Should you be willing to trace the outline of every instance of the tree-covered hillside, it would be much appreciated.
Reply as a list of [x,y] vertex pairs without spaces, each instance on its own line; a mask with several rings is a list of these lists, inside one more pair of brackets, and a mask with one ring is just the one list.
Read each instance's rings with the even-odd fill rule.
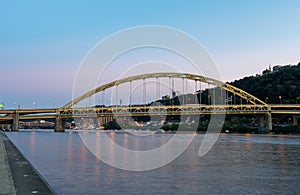
[[298,65],[289,67],[289,68],[281,70],[260,76],[253,76],[242,78],[244,79],[237,80],[229,84],[231,84],[242,89],[268,103],[273,104],[278,104],[282,103],[285,104],[289,104],[300,103],[300,62]]

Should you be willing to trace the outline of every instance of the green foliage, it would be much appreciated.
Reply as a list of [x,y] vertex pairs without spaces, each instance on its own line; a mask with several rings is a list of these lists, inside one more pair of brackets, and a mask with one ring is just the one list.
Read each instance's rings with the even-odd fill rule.
[[163,130],[169,130],[174,131],[178,130],[179,126],[179,124],[177,123],[174,123],[170,124],[166,124],[161,127]]
[[120,125],[115,121],[117,120],[112,120],[114,121],[111,121],[105,124],[104,127],[105,130],[120,130],[121,129]]
[[300,103],[300,65],[298,64],[297,66],[293,66],[289,68],[268,74],[260,76],[253,76],[242,78],[244,79],[237,80],[229,84],[240,88],[266,102],[272,104],[278,104],[282,103],[285,104],[289,104]]
[[275,127],[273,130],[274,133],[277,134],[295,134],[300,135],[300,126],[289,126],[291,125],[284,127]]

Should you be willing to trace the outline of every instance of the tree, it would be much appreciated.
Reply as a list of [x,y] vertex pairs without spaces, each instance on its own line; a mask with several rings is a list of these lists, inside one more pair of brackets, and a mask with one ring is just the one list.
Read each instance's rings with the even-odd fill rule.
[[237,80],[231,83],[232,85],[242,89],[251,94],[264,101],[267,99],[269,104],[277,104],[281,101],[278,98],[280,95],[283,103],[291,103],[295,102],[300,93],[300,69],[299,62],[298,66],[294,66],[275,72],[257,77],[252,76],[243,78],[244,79]]
[[121,128],[119,124],[117,123],[115,119],[113,119],[113,120],[105,124],[104,127],[105,130],[120,130]]

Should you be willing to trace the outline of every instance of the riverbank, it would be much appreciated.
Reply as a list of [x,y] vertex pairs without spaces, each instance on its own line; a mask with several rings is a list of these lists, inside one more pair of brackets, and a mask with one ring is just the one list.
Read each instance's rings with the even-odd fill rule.
[[50,195],[54,194],[54,192],[33,167],[24,157],[21,153],[16,147],[7,137],[4,132],[0,131],[0,170],[1,174],[0,181],[0,194],[14,195],[17,194],[37,194]]

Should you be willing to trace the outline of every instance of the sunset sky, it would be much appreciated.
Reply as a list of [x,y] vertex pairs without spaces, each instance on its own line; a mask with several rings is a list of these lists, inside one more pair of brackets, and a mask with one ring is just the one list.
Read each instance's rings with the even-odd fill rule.
[[300,1],[296,0],[258,0],[248,1],[234,0],[191,1],[161,0],[141,1],[136,0],[120,1],[40,1],[36,0],[18,1],[2,0],[0,4],[0,48],[1,84],[0,102],[4,103],[6,108],[13,108],[19,103],[23,108],[60,106],[71,100],[73,83],[78,67],[91,48],[104,38],[123,29],[141,25],[160,25],[172,27],[188,33],[199,41],[209,52],[217,64],[224,81],[230,81],[259,73],[269,65],[286,64],[297,64],[300,60],[300,11]]

